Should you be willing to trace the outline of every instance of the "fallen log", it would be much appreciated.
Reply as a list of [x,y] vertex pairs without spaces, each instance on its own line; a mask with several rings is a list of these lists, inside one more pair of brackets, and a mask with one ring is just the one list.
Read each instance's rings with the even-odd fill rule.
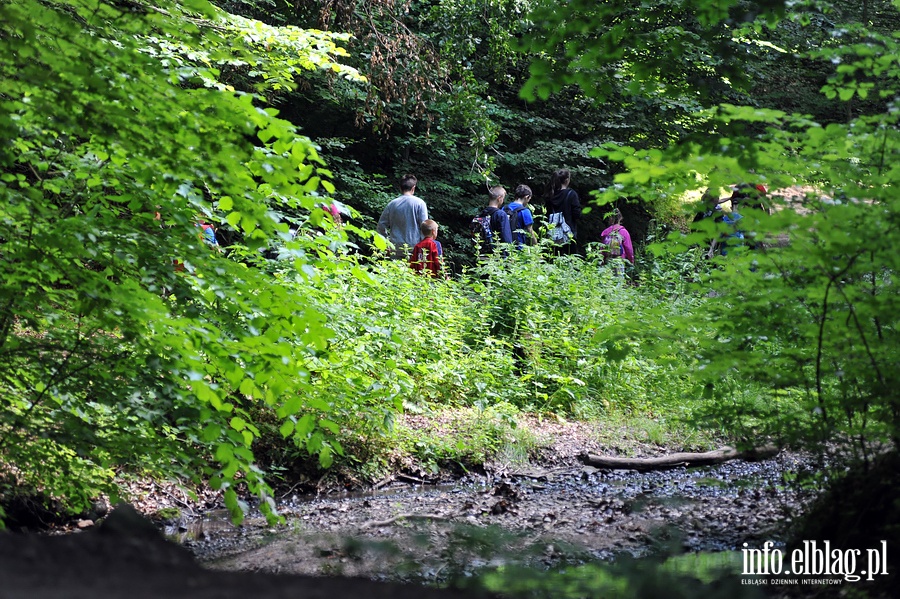
[[779,453],[779,447],[772,445],[740,451],[730,447],[724,447],[713,451],[697,453],[691,452],[682,452],[646,458],[635,458],[604,456],[582,452],[578,457],[584,464],[601,469],[650,471],[669,469],[684,466],[702,466],[718,464],[733,460],[757,461],[773,457]]

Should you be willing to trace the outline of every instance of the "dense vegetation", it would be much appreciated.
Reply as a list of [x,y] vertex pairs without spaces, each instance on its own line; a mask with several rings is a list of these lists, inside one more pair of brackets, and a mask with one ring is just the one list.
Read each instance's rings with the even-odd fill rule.
[[[345,466],[374,479],[389,467],[398,446],[428,466],[499,447],[518,413],[537,412],[582,417],[652,413],[668,422],[681,417],[748,445],[767,439],[871,460],[900,441],[897,317],[898,168],[896,7],[872,0],[857,8],[811,3],[686,0],[639,4],[448,0],[430,3],[244,3],[15,0],[0,5],[0,264],[0,497],[36,490],[60,499],[75,513],[100,493],[116,495],[123,476],[138,474],[209,479],[238,517],[248,490],[269,512],[273,479],[296,468]],[[599,190],[583,231],[584,241],[596,240],[601,215],[615,203],[645,245],[628,285],[613,277],[590,244],[583,255],[554,259],[547,245],[474,267],[464,227],[489,183],[528,183],[540,191],[550,170],[571,167],[578,190]],[[392,194],[396,176],[412,170],[445,238],[455,273],[448,281],[417,278],[404,264],[378,260],[385,241],[368,229]],[[701,257],[709,239],[725,232],[723,224],[687,229],[680,204],[696,190],[721,189],[740,181],[764,182],[771,190],[800,184],[811,193],[769,214],[747,210],[742,221],[747,243],[709,261]],[[465,408],[476,423],[473,436],[453,445],[395,427],[398,412]],[[356,209],[350,225],[334,228],[320,204],[333,196]],[[222,251],[200,241],[199,220],[217,224]]]

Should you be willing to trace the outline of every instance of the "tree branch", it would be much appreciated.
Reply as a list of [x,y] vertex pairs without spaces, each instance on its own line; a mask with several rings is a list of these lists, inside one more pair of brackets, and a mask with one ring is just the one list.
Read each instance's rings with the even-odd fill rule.
[[582,452],[578,457],[584,464],[603,469],[647,471],[669,469],[684,466],[701,466],[712,465],[738,459],[749,461],[758,461],[773,457],[779,453],[780,449],[774,445],[768,445],[744,451],[738,451],[731,447],[724,447],[717,450],[701,453],[681,452],[660,456],[645,458],[633,458],[596,455]]

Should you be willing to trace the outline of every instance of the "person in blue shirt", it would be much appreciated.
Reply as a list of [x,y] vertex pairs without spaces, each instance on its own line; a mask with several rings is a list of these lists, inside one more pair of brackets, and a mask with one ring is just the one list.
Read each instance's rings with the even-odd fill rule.
[[715,223],[723,223],[728,225],[728,231],[721,233],[717,239],[713,240],[706,257],[711,258],[717,254],[724,256],[727,255],[729,247],[735,247],[743,245],[744,234],[739,223],[743,217],[734,207],[728,212],[720,210],[718,215],[715,219]]
[[504,209],[509,216],[510,221],[510,225],[517,248],[520,249],[525,245],[537,245],[537,235],[533,229],[534,219],[529,204],[532,197],[532,190],[528,185],[520,184],[515,188],[515,200]]
[[211,225],[201,221],[195,225],[201,228],[201,239],[206,243],[211,246],[217,247],[219,244],[217,240],[214,227]]

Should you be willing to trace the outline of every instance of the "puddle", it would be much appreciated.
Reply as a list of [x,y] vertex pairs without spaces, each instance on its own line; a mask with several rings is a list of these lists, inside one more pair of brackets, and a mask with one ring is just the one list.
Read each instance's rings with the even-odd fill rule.
[[232,524],[229,511],[224,509],[207,511],[200,518],[183,518],[174,523],[166,524],[163,531],[166,539],[182,544],[186,544],[213,539],[222,535],[232,535],[240,531],[242,527],[237,527]]

